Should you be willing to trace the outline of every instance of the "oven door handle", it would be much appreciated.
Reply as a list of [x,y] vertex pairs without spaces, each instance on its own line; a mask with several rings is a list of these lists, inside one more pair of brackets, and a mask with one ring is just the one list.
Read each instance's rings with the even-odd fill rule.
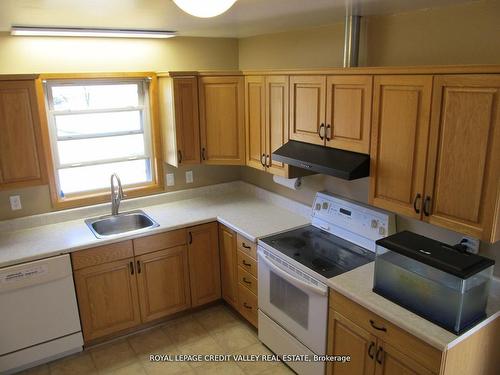
[[283,270],[274,262],[268,257],[261,253],[259,259],[262,259],[267,265],[269,267],[274,271],[280,276],[294,285],[299,288],[303,288],[320,295],[325,296],[328,294],[328,290],[326,287],[325,289],[317,287],[290,275],[290,274]]

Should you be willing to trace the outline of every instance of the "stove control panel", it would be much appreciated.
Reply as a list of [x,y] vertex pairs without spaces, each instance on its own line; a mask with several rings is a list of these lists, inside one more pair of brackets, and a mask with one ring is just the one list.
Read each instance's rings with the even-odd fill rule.
[[373,207],[349,200],[327,192],[317,192],[312,211],[313,225],[334,234],[335,230],[343,230],[365,238],[371,241],[375,241],[386,236],[395,233],[395,215],[390,213]]

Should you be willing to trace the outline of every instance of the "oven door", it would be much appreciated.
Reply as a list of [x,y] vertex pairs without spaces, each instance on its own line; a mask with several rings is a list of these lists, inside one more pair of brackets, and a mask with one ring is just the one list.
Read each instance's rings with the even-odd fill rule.
[[258,296],[259,308],[278,324],[316,354],[323,356],[326,352],[327,316],[328,304],[328,286],[310,277],[281,258],[276,256],[264,248],[259,247],[258,254],[258,274],[259,278],[258,289]]

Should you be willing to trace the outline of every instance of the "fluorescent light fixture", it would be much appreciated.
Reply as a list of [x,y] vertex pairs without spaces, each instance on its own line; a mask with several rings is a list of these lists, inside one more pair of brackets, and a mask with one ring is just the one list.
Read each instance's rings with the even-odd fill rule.
[[69,27],[43,27],[21,26],[12,26],[11,31],[11,35],[20,36],[44,36],[67,37],[97,37],[120,38],[170,38],[175,36],[175,32],[171,31],[149,30],[125,29],[104,29]]
[[207,18],[217,16],[225,12],[232,7],[237,0],[173,0],[177,6],[187,13],[194,16],[202,18]]

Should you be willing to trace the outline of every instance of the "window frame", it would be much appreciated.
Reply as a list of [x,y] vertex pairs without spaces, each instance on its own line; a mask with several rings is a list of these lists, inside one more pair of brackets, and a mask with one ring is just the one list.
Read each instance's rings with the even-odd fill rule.
[[[108,188],[82,192],[70,193],[61,198],[60,193],[58,171],[62,164],[63,169],[77,166],[106,164],[115,161],[122,161],[146,159],[150,160],[151,181],[125,186],[124,191],[128,197],[134,197],[163,192],[163,176],[161,144],[157,105],[157,79],[156,74],[149,72],[144,73],[60,74],[44,74],[39,76],[36,83],[38,102],[42,124],[42,135],[49,180],[50,194],[53,208],[60,209],[109,202],[110,193]],[[73,111],[72,114],[89,113],[101,113],[136,110],[141,106],[141,131],[108,132],[104,137],[109,137],[113,135],[144,134],[145,145],[150,145],[140,157],[130,157],[115,159],[108,159],[96,162],[61,164],[58,159],[57,144],[58,138],[56,133],[55,114],[60,113],[68,114],[72,111],[55,111],[49,106],[52,102],[48,96],[53,94],[50,89],[53,85],[98,84],[105,84],[136,83],[141,80],[150,82],[142,85],[144,102],[133,108],[121,108],[116,111],[106,109]],[[89,139],[101,138],[90,135],[83,137],[68,137],[67,139]],[[150,126],[144,126],[149,121]]]

